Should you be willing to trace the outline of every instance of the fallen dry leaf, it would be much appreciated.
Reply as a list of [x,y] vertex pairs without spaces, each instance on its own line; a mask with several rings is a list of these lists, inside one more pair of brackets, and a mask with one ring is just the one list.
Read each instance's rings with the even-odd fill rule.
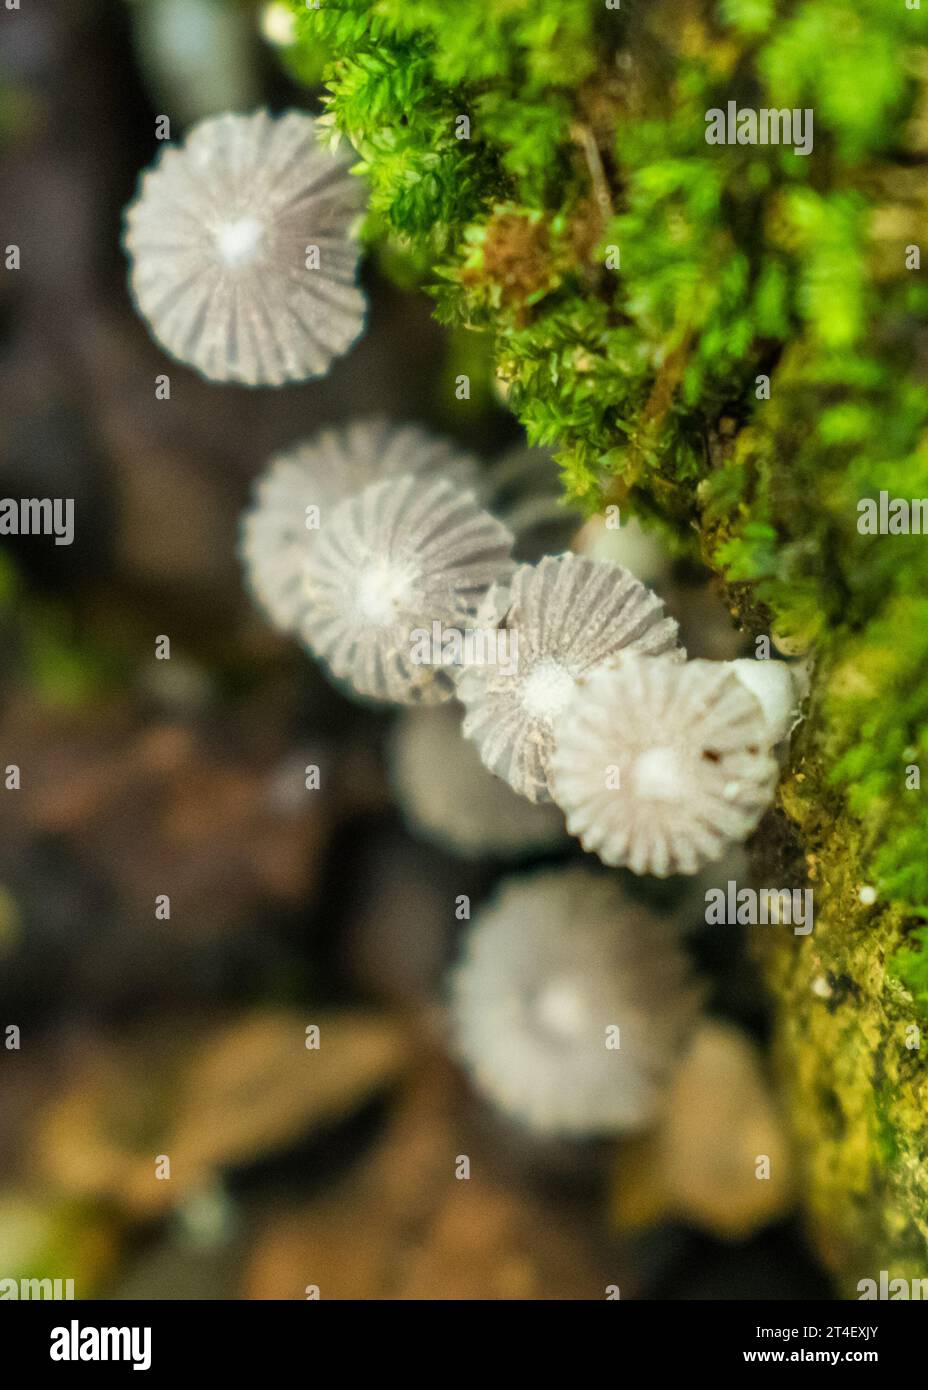
[[[36,1145],[38,1166],[47,1179],[72,1196],[110,1200],[136,1216],[149,1216],[168,1209],[213,1181],[217,1174],[287,1150],[311,1130],[337,1122],[395,1079],[408,1057],[409,1043],[401,1027],[389,1018],[359,1013],[261,1011],[211,1027],[150,1031],[112,1047],[96,1043],[82,1049],[58,1096],[52,1101],[40,1125]],[[319,1050],[305,1048],[305,1028],[310,1024],[320,1027]],[[170,1180],[156,1178],[156,1160],[161,1154],[170,1158]]]
[[[784,1125],[778,1113],[755,1046],[736,1026],[707,1018],[698,1029],[669,1096],[663,1117],[655,1130],[626,1147],[620,1156],[613,1198],[614,1215],[620,1229],[629,1230],[652,1225],[663,1219],[678,1218],[727,1238],[743,1238],[787,1213],[793,1197],[792,1161]],[[758,1177],[760,1156],[769,1160],[769,1178]]]

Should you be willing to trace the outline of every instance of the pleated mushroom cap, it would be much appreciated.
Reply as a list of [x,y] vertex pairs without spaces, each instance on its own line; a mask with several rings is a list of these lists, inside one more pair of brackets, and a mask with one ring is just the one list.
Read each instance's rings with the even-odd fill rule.
[[437,623],[440,633],[461,632],[473,625],[476,608],[491,583],[511,572],[512,533],[478,506],[474,494],[439,478],[425,484],[414,476],[405,476],[376,483],[338,505],[322,529],[307,563],[300,633],[314,653],[325,661],[335,676],[348,681],[358,694],[395,703],[438,703],[451,697],[455,685],[438,647],[427,661],[420,656]]
[[726,664],[697,660],[681,664],[662,658],[625,657],[589,675],[557,726],[557,746],[551,762],[555,799],[566,814],[568,830],[607,864],[662,877],[677,873],[692,874],[719,857],[732,845],[748,837],[773,799],[778,767],[770,751],[770,730],[759,702]]
[[250,591],[273,625],[282,632],[295,632],[305,603],[304,580],[308,553],[318,540],[325,519],[339,503],[380,479],[408,474],[420,477],[444,477],[460,486],[470,485],[478,476],[477,460],[446,439],[434,436],[414,425],[396,425],[384,419],[356,421],[346,426],[325,428],[311,439],[295,445],[272,458],[255,487],[253,503],[242,520],[240,551]]
[[554,745],[554,724],[571,699],[579,679],[625,648],[652,654],[674,651],[677,641],[677,622],[663,615],[662,601],[624,568],[571,555],[544,558],[538,565],[520,565],[507,583],[493,586],[482,610],[486,622],[494,619],[515,635],[516,670],[487,666],[466,668],[460,674],[457,693],[467,710],[463,728],[465,735],[475,741],[485,766],[533,802],[550,800],[549,767]]
[[635,1130],[653,1120],[698,1011],[701,991],[693,983],[686,959],[666,923],[626,897],[616,879],[580,866],[505,879],[495,899],[477,914],[468,937],[464,957],[453,973],[451,986],[452,1044],[480,1091],[502,1111],[540,1133],[580,1136]]
[[352,155],[330,153],[318,144],[314,118],[293,110],[277,118],[259,110],[250,115],[226,114],[197,123],[180,146],[167,146],[141,180],[138,196],[126,211],[125,246],[131,260],[130,283],[136,305],[158,342],[172,355],[212,380],[271,386],[325,375],[335,358],[347,352],[362,331],[366,302],[356,283],[359,250],[349,232],[364,203],[364,186],[347,172]]

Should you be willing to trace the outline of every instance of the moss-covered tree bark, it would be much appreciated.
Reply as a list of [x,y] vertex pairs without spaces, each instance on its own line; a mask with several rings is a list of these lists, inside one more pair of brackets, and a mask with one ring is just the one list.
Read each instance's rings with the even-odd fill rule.
[[781,786],[781,802],[793,825],[815,896],[815,930],[801,945],[782,938],[771,945],[765,965],[775,1002],[776,1055],[798,1151],[808,1219],[815,1245],[848,1296],[856,1296],[858,1281],[888,1271],[891,1278],[924,1279],[928,1244],[928,1086],[919,1006],[893,966],[905,951],[909,917],[904,907],[877,899],[872,905],[864,826],[853,821],[828,787],[820,763],[803,755],[807,739],[799,738],[792,769]]

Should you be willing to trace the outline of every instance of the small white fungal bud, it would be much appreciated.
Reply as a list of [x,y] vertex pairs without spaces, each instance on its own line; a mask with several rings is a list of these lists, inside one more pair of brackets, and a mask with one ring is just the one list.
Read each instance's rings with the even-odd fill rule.
[[789,666],[784,662],[746,658],[725,663],[759,701],[769,728],[771,745],[777,744],[788,737],[799,717],[796,681]]
[[[260,26],[263,37],[271,44],[278,47],[290,47],[297,39],[296,16],[283,0],[274,0],[266,5],[261,13]],[[318,8],[317,6],[307,8]]]
[[618,505],[608,504],[602,517],[592,517],[582,529],[572,548],[589,559],[623,566],[647,586],[657,588],[671,583],[672,555],[656,534],[643,528],[638,518],[632,515],[623,515]]

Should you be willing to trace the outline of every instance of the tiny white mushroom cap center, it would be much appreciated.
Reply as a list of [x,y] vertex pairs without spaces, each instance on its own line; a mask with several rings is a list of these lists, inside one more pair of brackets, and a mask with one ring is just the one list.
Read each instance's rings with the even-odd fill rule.
[[537,1019],[546,1032],[566,1041],[576,1041],[582,1038],[588,1025],[588,1012],[582,991],[576,981],[566,977],[550,981],[538,994],[535,1001],[535,1011]]
[[642,753],[635,759],[632,769],[633,784],[637,794],[646,798],[663,801],[674,801],[681,795],[682,785],[679,753],[669,746],[655,746]]
[[355,595],[355,604],[358,614],[366,621],[377,626],[387,626],[396,621],[400,610],[409,603],[412,593],[411,572],[404,566],[383,562],[370,565],[359,573]]
[[567,706],[575,689],[575,678],[563,667],[554,661],[543,660],[536,665],[525,680],[522,693],[522,704],[527,714],[533,718],[553,720],[561,714]]
[[250,264],[255,261],[259,253],[264,233],[264,225],[258,218],[245,217],[233,221],[225,222],[219,225],[215,233],[216,245],[221,259],[227,266],[236,267]]

